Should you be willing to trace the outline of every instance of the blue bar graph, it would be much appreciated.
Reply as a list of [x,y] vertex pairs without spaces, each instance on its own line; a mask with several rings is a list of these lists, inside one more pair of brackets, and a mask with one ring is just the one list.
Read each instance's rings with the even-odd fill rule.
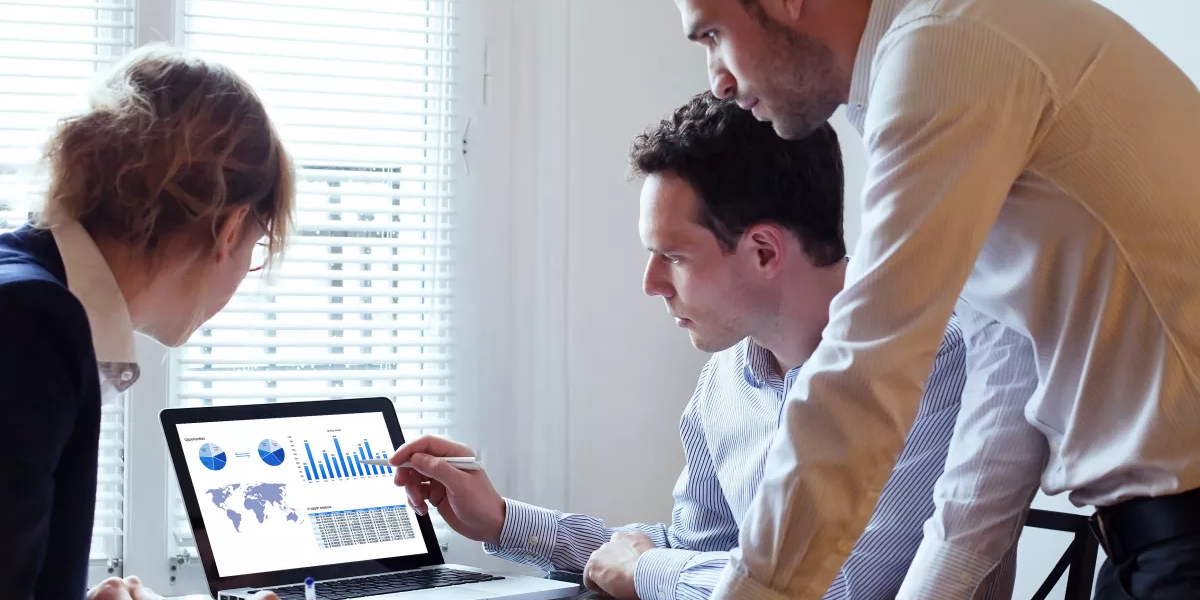
[[[361,461],[371,458],[388,459],[386,452],[373,453],[368,440],[350,443],[344,449],[338,436],[332,435],[324,442],[313,440],[314,444],[310,444],[310,440],[303,440],[304,453],[296,453],[297,461],[307,481],[314,482],[364,478],[387,475],[395,472],[393,467],[381,467],[363,464]],[[302,459],[307,456],[307,465]]]
[[329,460],[328,453],[323,451],[322,453],[324,461],[324,464],[326,471],[330,478],[333,478],[335,476],[335,472]]
[[341,469],[344,474],[349,475],[352,473],[348,469],[345,461],[344,454],[341,449],[339,441],[336,435],[333,438],[334,445],[337,452],[338,458],[341,464]]
[[317,464],[313,457],[311,449],[307,441],[304,442],[307,453],[309,461],[308,465],[306,465],[306,468],[311,468],[315,476],[316,473],[316,468],[315,468]]
[[[374,454],[372,453],[368,442],[364,440],[364,444],[367,456],[373,458]],[[371,468],[373,474],[379,474],[378,467],[372,465]]]
[[[387,466],[385,472],[385,467],[379,467],[380,473],[383,474],[392,473],[394,472],[392,466]],[[388,457],[386,453],[380,452],[377,458],[383,459],[387,459]]]

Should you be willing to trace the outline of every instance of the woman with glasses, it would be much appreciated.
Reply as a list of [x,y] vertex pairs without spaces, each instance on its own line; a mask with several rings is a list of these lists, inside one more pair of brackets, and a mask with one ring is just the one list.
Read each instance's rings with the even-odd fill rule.
[[93,92],[88,111],[62,121],[45,149],[50,182],[42,212],[29,224],[0,238],[0,418],[5,430],[0,440],[0,570],[0,599],[156,598],[135,579],[113,579],[89,591],[85,589],[95,505],[101,405],[137,382],[139,372],[134,349],[134,331],[176,347],[226,305],[260,253],[266,261],[280,256],[292,219],[294,184],[290,161],[260,100],[244,80],[224,66],[171,49],[157,47],[140,50],[119,63]]

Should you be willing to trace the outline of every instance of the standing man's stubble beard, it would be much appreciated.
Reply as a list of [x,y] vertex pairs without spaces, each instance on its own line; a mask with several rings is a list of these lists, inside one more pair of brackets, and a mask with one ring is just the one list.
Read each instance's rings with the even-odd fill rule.
[[785,139],[796,140],[807,136],[830,118],[841,103],[837,90],[841,88],[832,51],[819,40],[792,30],[770,18],[756,2],[746,4],[746,8],[758,22],[763,31],[769,49],[770,63],[759,72],[770,74],[764,84],[767,89],[759,96],[769,95],[776,106],[769,106],[775,112],[771,116],[772,125],[779,136]]

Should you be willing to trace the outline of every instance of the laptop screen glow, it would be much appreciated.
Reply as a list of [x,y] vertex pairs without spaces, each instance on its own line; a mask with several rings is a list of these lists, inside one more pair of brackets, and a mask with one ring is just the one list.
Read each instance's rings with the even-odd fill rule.
[[359,459],[389,457],[392,449],[385,420],[379,412],[254,420],[178,424],[177,429],[219,575],[224,577],[427,553],[428,549],[403,489],[393,485],[394,468],[365,466]]

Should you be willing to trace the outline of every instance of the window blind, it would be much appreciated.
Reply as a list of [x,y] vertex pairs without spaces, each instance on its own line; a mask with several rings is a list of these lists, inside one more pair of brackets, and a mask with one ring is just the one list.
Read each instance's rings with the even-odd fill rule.
[[[96,76],[133,46],[133,0],[27,0],[23,1],[0,1],[0,231],[12,231],[27,221],[31,210],[37,209],[46,188],[43,174],[36,168],[42,150],[58,118],[87,108],[86,96]],[[100,448],[98,496],[91,551],[93,564],[121,560],[124,519],[124,427],[125,397],[103,408]]]
[[[391,397],[407,436],[452,433],[455,395],[453,279],[455,120],[455,18],[453,0],[184,0],[183,44],[232,65],[245,75],[263,99],[298,167],[297,227],[284,261],[263,278],[252,273],[223,312],[204,325],[172,358],[173,405],[186,406],[377,396]],[[195,556],[191,531],[176,491],[172,556]]]

